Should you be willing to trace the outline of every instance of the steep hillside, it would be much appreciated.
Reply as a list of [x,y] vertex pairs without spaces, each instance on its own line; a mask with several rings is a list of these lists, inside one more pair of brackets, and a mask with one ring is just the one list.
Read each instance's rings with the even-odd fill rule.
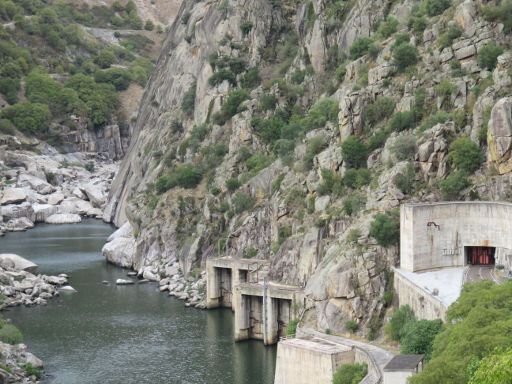
[[160,51],[164,25],[142,18],[134,1],[114,2],[110,7],[51,1],[27,1],[17,2],[2,0],[0,4],[1,33],[0,64],[0,115],[1,121],[0,132],[6,141],[9,136],[16,136],[28,148],[38,142],[32,138],[47,141],[65,153],[78,151],[103,153],[112,158],[120,160],[129,144],[131,118],[136,114],[142,93],[153,64]]
[[396,209],[402,201],[434,201],[444,199],[504,199],[508,197],[512,129],[510,89],[510,1],[495,2],[434,0],[414,1],[323,0],[305,1],[250,0],[246,1],[213,0],[184,3],[168,34],[163,50],[143,98],[130,149],[114,182],[105,217],[120,226],[128,220],[135,236],[109,255],[112,261],[164,278],[182,271],[192,282],[208,258],[224,255],[270,259],[270,276],[273,280],[304,287],[309,299],[304,320],[323,330],[343,331],[348,320],[355,320],[370,339],[377,336],[385,309],[393,301],[390,267],[398,263],[398,219]]

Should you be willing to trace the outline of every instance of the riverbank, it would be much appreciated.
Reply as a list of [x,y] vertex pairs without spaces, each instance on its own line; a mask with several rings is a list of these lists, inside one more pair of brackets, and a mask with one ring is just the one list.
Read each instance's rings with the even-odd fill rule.
[[212,383],[237,384],[273,384],[276,348],[265,348],[261,342],[235,343],[233,337],[233,314],[228,310],[204,311],[190,310],[173,297],[159,293],[159,284],[155,282],[139,283],[127,286],[115,285],[118,278],[128,279],[129,271],[107,263],[99,251],[112,231],[112,227],[97,220],[86,220],[78,224],[58,226],[42,224],[29,231],[21,233],[8,233],[0,242],[8,252],[16,252],[39,265],[41,273],[48,274],[66,273],[77,292],[72,294],[62,294],[43,306],[28,308],[21,306],[9,310],[8,315],[24,334],[28,349],[44,361],[46,376],[41,383],[48,384],[120,384],[130,380],[143,384],[168,382],[197,384]]

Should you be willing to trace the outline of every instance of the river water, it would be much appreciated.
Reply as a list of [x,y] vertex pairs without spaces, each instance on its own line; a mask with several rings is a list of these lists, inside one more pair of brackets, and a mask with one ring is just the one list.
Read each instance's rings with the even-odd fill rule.
[[[88,220],[79,224],[59,226],[41,225],[25,233],[10,233],[0,240],[0,253],[16,253],[35,262],[43,274],[68,273],[70,284],[79,292],[63,293],[57,298],[49,300],[48,305],[28,308],[21,307],[13,308],[2,315],[9,318],[20,328],[31,351],[45,362],[47,376],[43,382],[50,384],[137,384],[141,383],[204,384],[273,384],[276,351],[256,341],[233,343],[233,316],[230,310],[203,311],[184,307],[182,302],[158,292],[158,285],[154,283],[120,286],[113,284],[117,278],[126,278],[126,270],[107,264],[99,252],[113,228],[99,221]],[[111,283],[107,286],[102,284],[103,279]]]

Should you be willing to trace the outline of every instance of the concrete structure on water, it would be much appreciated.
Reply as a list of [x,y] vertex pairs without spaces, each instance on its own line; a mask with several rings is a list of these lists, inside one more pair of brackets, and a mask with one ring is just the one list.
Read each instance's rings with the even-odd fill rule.
[[459,297],[462,287],[470,269],[479,268],[480,278],[493,278],[494,265],[500,265],[506,270],[512,270],[512,203],[473,201],[471,202],[447,202],[427,204],[405,204],[401,206],[400,223],[400,267],[395,270],[394,284],[399,300],[399,305],[409,305],[418,317],[424,319],[445,319],[446,311],[449,305]]
[[297,287],[282,285],[267,281],[267,274],[268,262],[263,260],[241,259],[234,259],[226,257],[207,261],[207,300],[206,304],[208,309],[223,307],[231,308],[235,313],[235,340],[240,341],[250,339],[258,339],[269,345],[277,343],[280,337],[285,335],[288,324],[299,316],[299,310],[304,304],[304,293]]

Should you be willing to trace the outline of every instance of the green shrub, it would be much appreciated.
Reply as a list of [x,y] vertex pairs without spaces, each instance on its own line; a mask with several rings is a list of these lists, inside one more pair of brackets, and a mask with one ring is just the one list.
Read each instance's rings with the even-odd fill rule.
[[259,74],[259,72],[257,68],[251,68],[243,75],[241,79],[240,84],[243,88],[251,90],[252,89],[256,88],[261,82],[261,78]]
[[338,82],[342,82],[344,80],[347,70],[345,65],[339,65],[335,71],[335,78],[336,78]]
[[147,20],[144,26],[144,29],[148,31],[153,31],[154,29],[154,24],[151,20]]
[[357,189],[370,184],[371,174],[369,170],[365,168],[353,169],[355,168],[350,168],[346,170],[346,171],[343,177],[343,183],[347,188]]
[[419,320],[417,321],[411,321],[405,325],[402,336],[400,340],[400,352],[403,354],[424,354],[426,361],[430,360],[432,353],[434,339],[443,329],[443,325],[442,320]]
[[114,52],[110,49],[104,49],[95,57],[94,61],[96,64],[102,68],[108,68],[113,64],[116,62],[117,58]]
[[95,171],[95,165],[93,161],[90,161],[86,163],[84,167],[87,171],[92,173],[93,172]]
[[352,333],[355,333],[358,329],[359,327],[356,321],[352,320],[350,320],[345,323],[345,327]]
[[372,39],[368,37],[360,37],[355,40],[350,48],[350,55],[352,60],[358,59],[368,53],[373,43]]
[[0,91],[5,97],[6,101],[10,104],[15,104],[18,100],[18,95],[20,88],[20,80],[17,78],[10,78],[4,77],[0,79]]
[[374,220],[371,224],[370,231],[370,235],[377,240],[378,244],[384,247],[388,247],[399,243],[400,229],[399,212],[395,210],[384,213],[379,213],[376,215]]
[[451,6],[451,0],[426,0],[425,3],[425,8],[428,15],[432,17],[438,15],[442,13],[448,8]]
[[298,320],[294,319],[289,322],[286,329],[286,336],[295,336],[298,324]]
[[342,188],[342,184],[340,176],[334,171],[326,169],[321,170],[322,179],[322,183],[318,187],[317,191],[319,195],[326,195],[331,194],[340,195]]
[[342,153],[343,159],[347,168],[365,168],[367,164],[368,151],[366,146],[357,137],[353,136],[349,136],[342,144]]
[[51,115],[47,105],[34,103],[21,103],[5,108],[1,113],[1,117],[12,122],[17,129],[28,134],[39,134],[47,132]]
[[380,24],[376,32],[384,38],[388,38],[394,34],[397,30],[399,25],[399,23],[397,19],[391,16],[388,16],[385,21]]
[[236,85],[236,76],[230,69],[224,68],[216,72],[209,78],[208,82],[210,86],[216,86],[221,84],[225,81],[227,81],[232,85]]
[[18,328],[11,324],[4,324],[0,330],[0,341],[4,342],[5,343],[13,345],[22,343],[23,341],[23,337],[21,333]]
[[272,116],[272,117],[265,119],[258,117],[251,119],[251,124],[254,129],[256,133],[264,143],[270,144],[274,142],[280,138],[285,124],[281,117],[277,116]]
[[251,196],[245,193],[241,192],[237,192],[232,198],[232,202],[234,209],[235,213],[239,214],[245,211],[252,209],[255,203],[255,199]]
[[388,118],[392,115],[396,105],[393,99],[389,97],[379,97],[372,103],[365,107],[364,111],[365,123],[370,126],[373,126],[380,123]]
[[369,138],[368,143],[368,151],[371,152],[375,150],[376,149],[383,147],[386,141],[390,135],[390,131],[387,129],[379,129],[378,131],[374,132],[374,134]]
[[497,5],[491,4],[488,5],[483,8],[484,18],[489,21],[495,22],[499,22],[503,23],[504,27],[504,33],[509,33],[512,29],[512,0],[501,0]]
[[309,170],[313,167],[313,161],[315,156],[319,154],[322,150],[326,148],[328,143],[326,141],[323,137],[315,137],[310,139],[307,145],[306,151],[304,157],[304,164],[305,168]]
[[390,120],[388,124],[388,128],[390,131],[401,132],[409,129],[414,128],[416,121],[414,114],[414,112],[410,111],[405,111],[403,112],[396,112]]
[[484,160],[484,156],[478,145],[476,144],[470,139],[466,137],[460,137],[451,143],[449,152],[450,158],[458,170],[464,171],[469,174],[477,170],[481,165]]
[[190,189],[194,188],[201,182],[203,175],[202,170],[195,166],[186,164],[184,165],[180,165],[171,171],[167,174],[160,177],[156,180],[155,185],[156,191],[160,194],[165,192],[172,188],[179,187]]
[[390,149],[393,155],[400,161],[409,160],[413,160],[416,153],[417,146],[416,141],[416,137],[412,134],[400,135],[391,146]]
[[260,99],[260,107],[262,111],[274,110],[276,106],[278,100],[276,96],[274,95],[268,94],[264,94]]
[[483,358],[478,364],[475,371],[471,375],[471,379],[469,384],[502,384],[509,383],[512,376],[511,366],[512,368],[512,349],[508,349],[507,351],[501,352],[496,352]]
[[365,207],[366,203],[366,199],[364,195],[362,194],[357,193],[353,193],[348,196],[347,196],[343,202],[343,209],[345,213],[349,216],[351,216],[357,213],[363,208]]
[[358,384],[364,379],[368,372],[367,364],[354,363],[356,364],[342,364],[337,370],[334,375],[332,384]]
[[0,119],[0,133],[6,134],[9,135],[15,135],[16,131],[15,132],[15,128],[11,121],[6,119]]
[[249,157],[245,162],[247,167],[251,172],[256,173],[267,167],[272,161],[273,160],[269,157],[265,155],[261,154],[254,154]]
[[303,123],[305,128],[307,131],[319,128],[323,128],[327,122],[336,122],[338,117],[338,113],[339,109],[338,102],[333,99],[329,98],[322,98],[313,105],[309,111],[307,117],[305,118]]
[[236,178],[231,178],[227,180],[226,181],[226,186],[228,190],[228,191],[232,192],[236,190],[241,186],[241,182]]
[[417,63],[418,57],[418,53],[416,47],[415,47],[408,43],[403,43],[394,48],[393,53],[393,61],[396,66],[401,73],[408,67]]
[[400,341],[405,333],[405,328],[408,323],[416,321],[416,318],[411,308],[407,305],[402,306],[394,312],[389,321],[385,327],[385,332],[392,340],[396,341]]
[[22,365],[22,367],[28,376],[34,376],[38,379],[41,379],[42,377],[42,370],[39,368],[35,367],[30,363],[26,363],[28,364]]
[[451,174],[444,180],[440,181],[440,187],[442,194],[444,200],[458,200],[462,191],[470,185],[466,172],[458,171]]
[[439,37],[437,43],[440,49],[447,47],[452,45],[453,41],[461,36],[463,31],[462,30],[459,26],[455,25],[450,25],[446,31],[442,34]]
[[219,112],[213,116],[213,120],[215,124],[221,125],[225,124],[228,120],[239,112],[240,112],[240,104],[249,98],[249,94],[244,90],[237,89],[230,92],[228,95],[227,99],[223,104]]
[[129,87],[131,80],[131,75],[129,71],[125,69],[119,68],[108,68],[110,69],[100,70],[95,72],[94,76],[97,83],[108,83],[114,86],[117,91],[121,91],[125,90]]
[[396,174],[394,178],[393,177],[393,182],[400,191],[405,194],[410,194],[414,190],[415,184],[415,173],[413,165],[409,163],[406,168],[404,172]]
[[194,113],[195,108],[196,90],[197,85],[195,81],[187,91],[184,95],[182,100],[181,107],[183,111],[187,116],[192,117]]
[[424,131],[431,128],[440,123],[444,123],[450,120],[451,116],[450,114],[442,110],[438,110],[434,115],[430,115],[420,127],[420,131]]
[[478,63],[481,68],[490,70],[492,71],[496,66],[497,62],[497,58],[504,52],[503,48],[493,43],[490,43],[481,48],[478,54]]

